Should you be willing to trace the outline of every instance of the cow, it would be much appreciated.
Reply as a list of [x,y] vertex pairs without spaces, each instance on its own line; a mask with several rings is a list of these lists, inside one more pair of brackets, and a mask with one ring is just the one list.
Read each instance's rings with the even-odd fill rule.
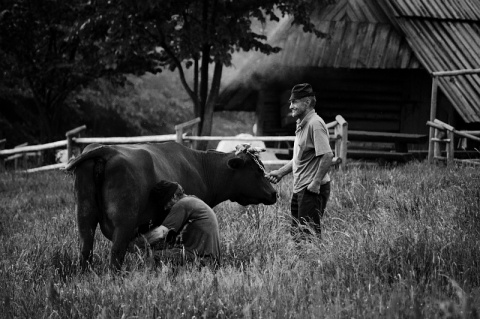
[[276,203],[276,191],[264,176],[265,171],[258,157],[247,151],[225,153],[214,151],[199,151],[188,148],[175,142],[153,144],[111,145],[89,144],[78,157],[71,159],[64,170],[72,172],[75,178],[74,187],[76,206],[77,223],[80,240],[80,261],[83,269],[92,261],[94,234],[98,223],[104,236],[112,242],[110,257],[110,266],[117,270],[121,268],[129,242],[136,236],[138,230],[159,226],[166,216],[166,212],[157,205],[150,192],[154,185],[161,180],[175,181],[182,185],[187,194],[194,195],[206,202],[209,206],[213,207],[227,199],[243,205],[260,204],[270,205]]

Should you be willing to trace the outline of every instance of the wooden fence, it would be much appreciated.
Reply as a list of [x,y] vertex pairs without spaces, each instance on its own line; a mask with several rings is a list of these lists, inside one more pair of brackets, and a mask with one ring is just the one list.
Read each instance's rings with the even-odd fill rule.
[[[449,164],[456,162],[466,163],[476,165],[480,165],[480,161],[477,161],[469,159],[455,159],[454,155],[455,153],[455,135],[461,138],[465,138],[480,142],[480,137],[474,135],[480,135],[480,131],[458,131],[453,127],[435,118],[434,121],[427,121],[427,125],[433,130],[432,136],[430,140],[431,147],[429,149],[428,160],[431,164],[436,160],[440,160],[445,161]],[[446,156],[442,156],[441,145],[445,144],[445,152]]]
[[[459,70],[441,71],[431,73],[432,77],[431,102],[430,111],[430,119],[427,123],[429,127],[429,140],[428,159],[429,163],[433,163],[435,156],[439,157],[438,151],[439,143],[447,143],[447,161],[453,161],[453,153],[454,147],[453,138],[455,134],[459,135],[463,134],[459,131],[455,131],[458,133],[453,133],[454,129],[453,127],[436,119],[437,113],[437,100],[438,94],[439,78],[447,76],[453,77],[471,74],[480,74],[480,69],[463,69]],[[440,132],[435,130],[446,130],[449,136],[447,139],[451,138],[451,142],[441,141],[437,140],[438,138],[435,134],[441,134]],[[477,138],[471,134],[465,133],[469,136],[463,136],[477,141]],[[437,149],[437,154],[435,155],[435,146]],[[439,127],[435,127],[436,124]],[[448,154],[451,154],[449,158]]]
[[[39,145],[23,146],[12,149],[4,150],[0,149],[0,166],[4,165],[4,161],[8,156],[24,154],[30,152],[36,152],[51,149],[67,147],[67,158],[72,158],[74,148],[83,145],[94,143],[109,144],[128,144],[152,142],[159,142],[174,141],[184,144],[190,143],[190,147],[197,141],[209,141],[232,140],[249,142],[254,141],[293,141],[295,136],[257,136],[249,138],[241,138],[233,136],[195,136],[196,128],[201,119],[197,118],[195,119],[175,126],[176,133],[168,135],[142,136],[132,137],[80,137],[81,133],[86,129],[85,125],[66,132],[66,140]],[[327,124],[328,129],[334,131],[329,140],[335,144],[335,155],[333,165],[337,165],[342,169],[346,163],[347,153],[348,129],[348,124],[342,116],[338,115],[334,121]],[[25,170],[28,173],[62,168],[66,165],[63,163],[54,164]],[[277,160],[275,161],[264,161],[265,165],[285,164],[289,160]]]

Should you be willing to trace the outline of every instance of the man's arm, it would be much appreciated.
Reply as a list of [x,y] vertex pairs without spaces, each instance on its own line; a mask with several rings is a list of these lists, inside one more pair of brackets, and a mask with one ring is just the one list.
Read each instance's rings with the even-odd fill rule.
[[272,171],[266,174],[265,176],[270,182],[275,184],[279,182],[284,176],[292,172],[293,168],[293,160],[291,160],[291,161],[284,165],[284,166],[277,170]]
[[149,244],[152,244],[156,242],[161,239],[164,239],[167,235],[169,231],[170,230],[166,227],[162,225],[148,232],[144,235],[146,239]]
[[147,245],[151,245],[166,237],[169,232],[169,229],[162,225],[142,235],[140,235],[130,242],[127,248],[127,251],[132,252],[132,253],[136,251],[135,246],[136,246],[140,249],[145,249],[146,244]]
[[319,195],[320,191],[321,182],[325,176],[328,172],[332,163],[333,156],[333,152],[329,152],[322,155],[316,172],[312,181],[307,187],[308,190]]

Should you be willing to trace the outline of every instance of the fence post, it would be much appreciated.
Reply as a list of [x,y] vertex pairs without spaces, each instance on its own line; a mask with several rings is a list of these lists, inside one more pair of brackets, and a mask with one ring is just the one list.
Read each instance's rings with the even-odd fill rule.
[[196,127],[201,120],[200,117],[198,117],[194,119],[181,124],[175,125],[176,137],[176,142],[182,144],[183,144],[183,134],[185,130],[191,128]]
[[[14,169],[15,171],[18,169],[19,163],[19,158],[21,157],[24,163],[25,166],[26,162],[26,153],[22,154],[24,155],[17,154],[19,155],[13,155],[14,165]],[[27,142],[20,144],[14,147],[14,148],[18,148],[26,146],[28,146],[28,142]],[[26,165],[24,168],[27,169]]]
[[184,127],[179,125],[177,125],[175,126],[176,134],[176,142],[180,144],[183,144],[183,133]]
[[447,130],[447,139],[449,140],[446,144],[446,150],[447,160],[447,164],[452,164],[454,160],[454,145],[455,147],[454,140],[454,132],[451,130]]
[[74,137],[79,136],[82,131],[86,129],[86,125],[82,125],[84,126],[81,126],[66,132],[67,148],[67,161],[70,160],[73,155],[74,140]]
[[[1,157],[0,155],[0,172],[6,171],[5,170],[5,164],[4,157]],[[0,150],[3,150],[5,148],[6,140],[7,139],[1,139],[0,142]]]
[[[436,117],[437,105],[437,100],[438,82],[438,78],[437,76],[433,76],[432,83],[431,97],[430,116],[430,121],[434,121]],[[432,165],[435,154],[434,146],[438,144],[433,141],[432,138],[436,137],[435,130],[433,127],[430,127],[429,132],[429,141],[428,160],[431,165]]]
[[[432,141],[434,145],[433,148],[433,158],[437,157],[441,157],[440,142],[436,141]],[[437,128],[434,128],[434,137],[437,139],[442,139],[444,134],[442,131]]]
[[335,152],[336,156],[340,157],[342,161],[340,165],[340,169],[342,169],[346,166],[347,156],[348,131],[348,124],[344,118],[341,115],[337,115],[335,118],[338,124],[334,128],[335,135],[340,135],[341,139],[335,141]]

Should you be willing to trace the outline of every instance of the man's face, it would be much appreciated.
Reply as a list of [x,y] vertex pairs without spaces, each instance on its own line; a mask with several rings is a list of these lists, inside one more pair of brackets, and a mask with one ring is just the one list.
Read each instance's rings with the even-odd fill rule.
[[303,116],[307,114],[306,113],[310,103],[310,100],[307,98],[304,98],[296,100],[291,100],[289,109],[291,110],[292,117],[297,118],[303,118]]

